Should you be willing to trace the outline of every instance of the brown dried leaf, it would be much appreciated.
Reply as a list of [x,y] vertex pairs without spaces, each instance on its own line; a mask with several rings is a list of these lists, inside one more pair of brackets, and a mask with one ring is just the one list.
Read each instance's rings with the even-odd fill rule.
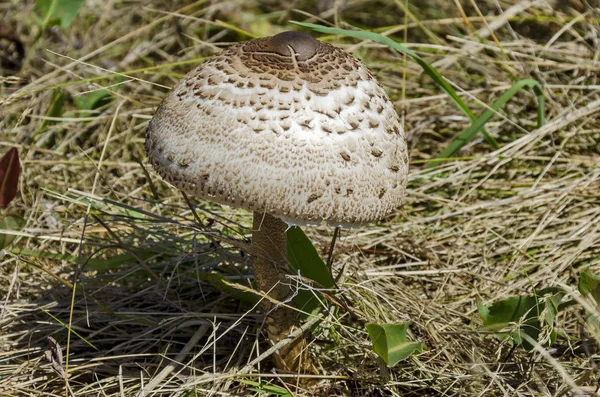
[[0,208],[6,208],[11,201],[15,198],[18,186],[18,180],[21,169],[17,148],[11,148],[8,152],[4,154],[0,160]]
[[50,350],[46,350],[44,353],[46,359],[51,363],[52,367],[57,373],[61,377],[65,378],[66,374],[63,364],[63,358],[62,349],[58,342],[52,337],[48,335],[48,340],[50,344]]

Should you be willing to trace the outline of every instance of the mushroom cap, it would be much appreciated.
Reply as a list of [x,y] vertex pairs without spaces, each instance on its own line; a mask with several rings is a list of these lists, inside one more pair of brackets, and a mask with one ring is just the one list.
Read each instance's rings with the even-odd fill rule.
[[297,32],[285,32],[274,36],[238,43],[208,59],[181,79],[159,106],[147,129],[146,148],[150,162],[162,177],[184,191],[219,203],[269,213],[291,224],[310,225],[325,223],[339,226],[356,225],[380,219],[392,213],[403,201],[408,171],[408,155],[403,128],[388,96],[362,62],[335,46],[317,41],[308,34]]

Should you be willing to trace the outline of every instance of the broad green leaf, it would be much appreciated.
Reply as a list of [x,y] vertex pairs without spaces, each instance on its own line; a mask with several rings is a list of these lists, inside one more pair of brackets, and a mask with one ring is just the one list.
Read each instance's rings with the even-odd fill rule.
[[64,29],[69,27],[79,11],[85,0],[37,0],[35,10],[41,20],[40,24],[44,30],[47,26],[59,25]]
[[78,109],[82,111],[89,110],[94,110],[108,103],[112,98],[111,96],[113,92],[119,90],[121,83],[126,82],[127,78],[121,75],[115,76],[114,83],[110,87],[97,89],[93,91],[74,96],[74,101]]
[[110,98],[110,92],[105,89],[100,89],[82,95],[78,95],[73,98],[76,105],[79,110],[93,110],[99,107],[108,102]]
[[556,294],[550,295],[545,301],[546,310],[544,319],[546,323],[550,330],[550,335],[549,344],[552,344],[556,341],[557,333],[554,327],[556,317],[558,313],[560,304],[565,294],[561,292]]
[[[302,276],[315,281],[323,287],[328,288],[333,288],[334,284],[327,266],[301,228],[297,227],[292,227],[287,231],[288,249],[288,258],[293,271],[295,273],[299,272]],[[301,310],[308,313],[313,313],[318,310],[322,306],[314,293],[306,289],[299,289],[297,294],[294,298],[295,305]]]
[[484,321],[484,329],[493,331],[502,329],[506,327],[511,323],[517,322],[525,315],[531,311],[536,305],[535,299],[531,296],[514,296],[495,302],[492,306],[486,307],[487,311],[487,315]]
[[[524,342],[521,334],[525,333],[535,340],[538,340],[540,329],[539,314],[537,310],[536,299],[532,296],[513,296],[494,303],[492,306],[479,310],[480,313],[487,311],[486,316],[481,316],[483,321],[484,326],[481,330],[488,331],[494,331],[497,338],[502,340],[509,338],[518,345],[522,345]],[[529,350],[534,346],[528,345],[525,348]]]
[[476,301],[478,312],[484,324],[488,323],[489,319],[489,307],[484,305],[478,298]]
[[0,250],[5,248],[11,244],[17,236],[12,234],[7,234],[1,232],[3,231],[18,231],[22,229],[25,225],[26,221],[22,218],[17,216],[9,215],[4,217],[0,222]]
[[555,291],[553,289],[548,291],[544,290],[540,291],[540,296],[547,296],[544,302],[546,310],[544,319],[549,326],[553,326],[556,316],[558,313],[560,304],[565,295],[563,291]]
[[300,271],[303,276],[315,281],[326,288],[333,288],[334,284],[329,271],[324,261],[323,261],[313,245],[300,227],[292,227],[287,231],[288,247],[288,254],[290,263],[293,268]]
[[411,322],[406,323],[392,324],[385,324],[367,323],[366,327],[373,345],[373,349],[384,361],[387,365],[392,366],[405,359],[414,353],[422,352],[422,347],[421,342],[410,342],[406,340],[406,332]]
[[579,292],[584,296],[591,295],[597,303],[600,303],[600,276],[593,273],[588,270],[580,273],[578,287]]
[[65,98],[65,94],[59,89],[54,89],[53,93],[50,106],[45,116],[52,117],[59,117],[63,116],[63,111]]
[[483,323],[482,330],[495,332],[495,336],[502,340],[509,338],[517,345],[529,350],[534,348],[522,334],[528,335],[532,339],[538,341],[545,324],[550,331],[550,344],[555,340],[554,321],[558,311],[559,305],[565,293],[556,288],[548,288],[537,291],[532,295],[522,296],[512,296],[496,302],[488,307],[477,301],[478,311]]
[[[56,88],[53,92],[51,100],[50,105],[45,115],[49,118],[53,118],[62,117],[63,115],[65,96],[60,89]],[[43,119],[40,124],[37,130],[36,134],[38,134],[43,131],[44,131],[47,125],[56,123],[55,121],[51,121],[47,119]]]
[[[592,296],[596,303],[600,305],[600,276],[587,270],[580,273],[578,284],[578,289],[580,293],[584,296]],[[598,317],[597,313],[593,313],[587,312],[587,320],[588,325],[594,329],[600,329],[600,320]]]

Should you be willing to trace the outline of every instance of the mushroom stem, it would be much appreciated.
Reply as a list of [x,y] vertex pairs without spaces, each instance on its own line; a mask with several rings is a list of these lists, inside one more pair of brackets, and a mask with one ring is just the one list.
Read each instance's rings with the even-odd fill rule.
[[[256,284],[259,290],[266,293],[275,300],[290,305],[287,301],[292,295],[290,280],[286,278],[288,263],[286,231],[288,227],[283,221],[267,213],[253,212],[253,231],[252,235],[253,255],[253,262]],[[282,304],[277,304],[265,299],[263,305],[266,315],[267,332],[271,343],[274,344],[289,336],[298,326],[298,312]],[[301,359],[301,354],[305,345],[304,338],[300,336],[282,348],[275,356],[275,364],[278,369],[294,371],[307,367],[308,361],[306,357]]]

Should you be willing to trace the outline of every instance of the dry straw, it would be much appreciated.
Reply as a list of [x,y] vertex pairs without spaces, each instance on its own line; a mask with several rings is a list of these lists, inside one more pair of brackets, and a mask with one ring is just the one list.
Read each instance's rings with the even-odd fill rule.
[[[0,4],[0,25],[10,24],[26,44],[27,54],[20,74],[0,79],[0,143],[19,148],[23,165],[19,196],[10,209],[28,221],[13,245],[4,251],[0,268],[0,395],[134,396],[146,389],[149,395],[250,395],[255,388],[299,395],[348,395],[547,396],[594,395],[597,382],[597,333],[585,320],[597,308],[577,291],[577,274],[586,268],[600,274],[600,149],[598,63],[599,12],[589,1],[506,1],[296,2],[293,9],[271,1],[177,2],[141,4],[117,0],[85,4],[69,29],[49,28],[34,42],[33,1]],[[248,288],[231,288],[233,282],[249,287],[253,279],[248,268],[250,221],[248,214],[198,200],[193,213],[181,195],[160,180],[145,161],[143,140],[148,121],[167,90],[194,65],[235,41],[289,29],[286,20],[372,27],[401,41],[435,66],[476,113],[482,112],[519,79],[534,78],[543,86],[546,99],[546,125],[537,129],[536,96],[522,90],[485,127],[502,148],[494,151],[482,138],[475,138],[451,159],[429,169],[425,165],[471,123],[413,61],[378,44],[330,36],[321,39],[353,50],[366,63],[386,89],[403,120],[412,161],[406,204],[386,221],[342,234],[335,253],[334,272],[344,271],[339,283],[343,299],[329,291],[322,296],[327,307],[307,349],[318,359],[318,373],[309,383],[293,374],[273,374],[266,358],[261,316],[247,302],[258,299]],[[485,304],[545,287],[561,287],[575,303],[557,317],[558,342],[526,352],[479,331],[478,298]],[[412,322],[410,338],[423,341],[424,352],[387,369],[373,352],[363,322]],[[51,335],[62,349],[65,376],[60,376],[43,352],[58,348],[48,342]],[[332,229],[309,229],[310,238],[325,257]],[[79,105],[75,98],[106,88],[111,92],[90,106]],[[293,288],[312,284],[291,276]],[[71,341],[66,351],[67,328],[70,323]]]

